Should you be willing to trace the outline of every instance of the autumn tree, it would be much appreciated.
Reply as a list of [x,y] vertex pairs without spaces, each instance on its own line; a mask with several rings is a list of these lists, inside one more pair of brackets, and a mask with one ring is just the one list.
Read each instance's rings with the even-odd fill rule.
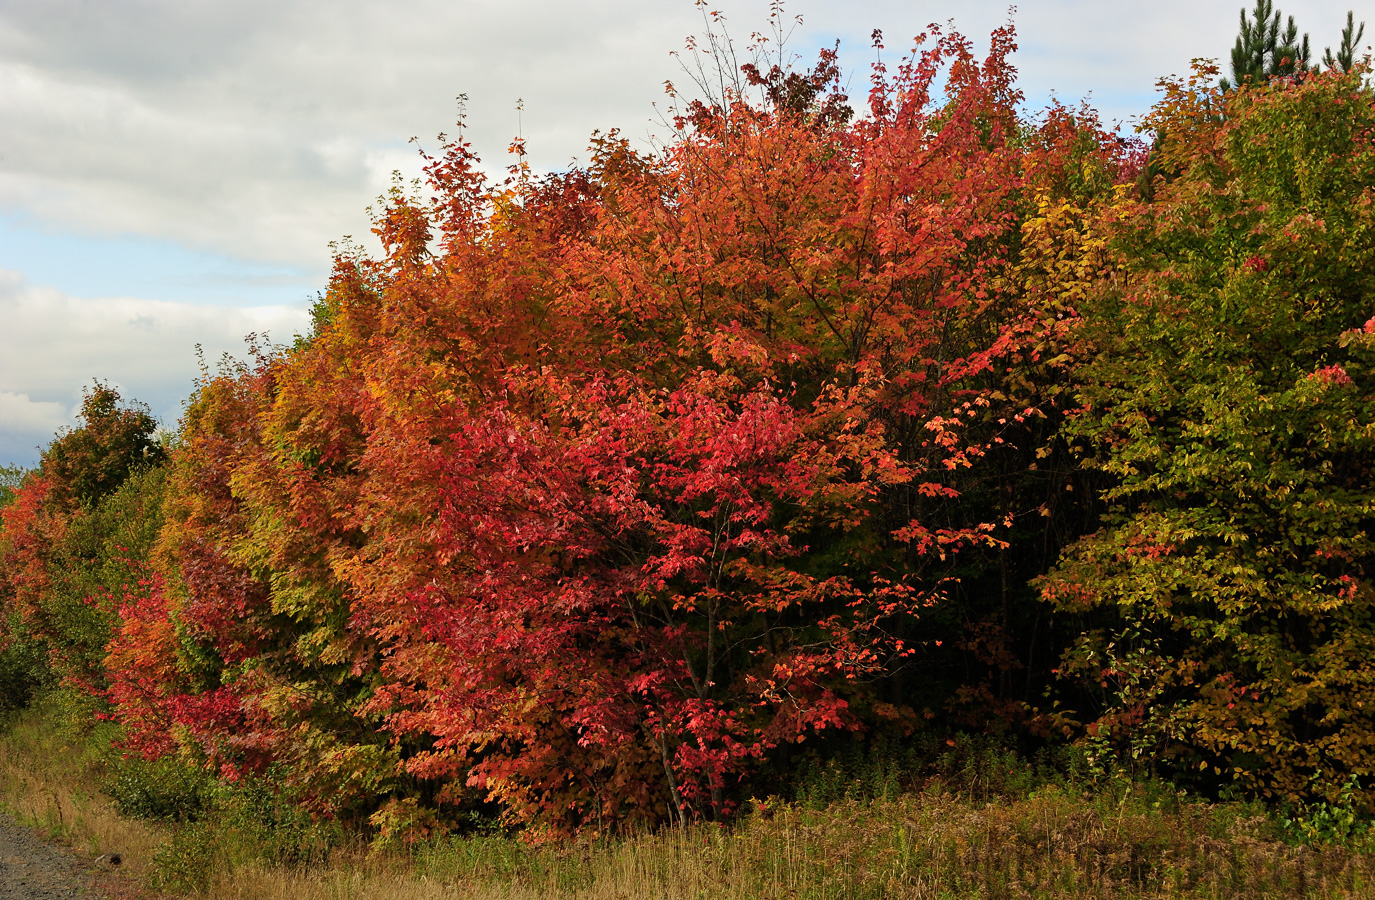
[[[34,642],[27,639],[19,610],[6,604],[0,607],[0,714],[26,706],[37,690],[45,684],[48,675],[41,650]],[[28,472],[20,466],[0,466],[0,509],[10,505],[18,496]],[[5,579],[0,575],[0,591],[5,591]]]
[[57,437],[43,452],[39,469],[40,475],[50,480],[56,500],[72,508],[89,507],[120,486],[132,471],[141,466],[160,463],[166,452],[156,439],[157,422],[142,404],[121,407],[119,391],[98,382],[85,392],[80,412],[81,426]]
[[[506,180],[489,181],[461,141],[426,159],[428,198],[394,188],[375,224],[386,255],[340,254],[311,339],[202,381],[170,470],[159,579],[128,605],[110,655],[119,712],[135,748],[154,755],[176,745],[230,775],[280,761],[323,811],[368,817],[382,832],[420,833],[464,804],[486,803],[542,834],[726,815],[763,762],[818,735],[919,723],[912,697],[877,690],[944,641],[926,621],[964,591],[956,560],[1018,578],[999,553],[1017,522],[1039,520],[1044,501],[1003,491],[1013,467],[1034,460],[1039,423],[1056,412],[1077,287],[1045,288],[1063,270],[1090,281],[1099,259],[1081,226],[1132,165],[1090,117],[1057,110],[1031,126],[1017,116],[1010,29],[1000,29],[982,60],[963,37],[932,32],[893,72],[876,67],[864,115],[851,116],[830,54],[804,74],[751,63],[718,94],[680,107],[675,138],[658,153],[638,153],[616,135],[598,136],[588,168],[535,178],[518,157]],[[995,458],[1002,474],[991,492],[982,473]]]
[[1082,308],[1083,363],[1075,369],[1081,407],[1064,431],[1094,469],[1109,479],[1103,497],[1111,506],[1101,529],[1072,546],[1041,588],[1062,616],[1076,616],[1085,630],[1061,666],[1088,691],[1075,705],[1095,747],[1162,762],[1177,774],[1285,799],[1330,798],[1351,778],[1365,797],[1375,746],[1375,670],[1371,670],[1375,503],[1370,476],[1375,455],[1371,221],[1375,158],[1372,94],[1359,72],[1330,72],[1296,81],[1276,80],[1224,95],[1206,86],[1209,70],[1201,68],[1191,82],[1172,85],[1148,122],[1167,136],[1163,152],[1179,175],[1158,185],[1153,202],[1118,206],[1104,230],[1113,245],[1115,275],[1089,294]]
[[20,483],[11,502],[0,511],[4,524],[0,537],[0,590],[6,616],[4,640],[36,647],[54,676],[72,690],[72,695],[97,704],[105,686],[103,657],[115,613],[113,596],[132,578],[129,561],[148,550],[160,526],[160,481],[156,470],[166,451],[155,438],[156,421],[142,405],[123,405],[118,391],[98,382],[84,396],[80,426],[57,436],[44,451],[38,468]]

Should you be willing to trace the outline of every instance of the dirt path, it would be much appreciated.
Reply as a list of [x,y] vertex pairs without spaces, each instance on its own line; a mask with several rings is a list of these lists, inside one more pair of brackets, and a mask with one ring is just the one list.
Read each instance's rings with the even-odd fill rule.
[[7,817],[0,815],[0,900],[56,900],[68,898],[83,898],[95,900],[103,896],[93,885],[96,870],[94,864],[41,841],[31,829],[19,825]]

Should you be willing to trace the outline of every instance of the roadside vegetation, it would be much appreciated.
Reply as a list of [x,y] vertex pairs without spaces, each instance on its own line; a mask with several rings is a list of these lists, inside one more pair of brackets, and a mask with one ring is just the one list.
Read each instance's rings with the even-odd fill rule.
[[249,360],[204,369],[174,435],[105,383],[87,391],[80,426],[55,437],[34,471],[0,470],[0,798],[16,815],[87,853],[119,852],[149,891],[221,897],[1189,897],[1347,896],[1370,892],[1375,780],[1375,103],[1354,20],[1320,67],[1290,57],[1305,42],[1263,2],[1244,20],[1229,84],[1208,64],[1171,81],[1145,123],[1149,144],[1104,131],[1089,108],[1022,111],[1008,25],[981,58],[962,35],[931,30],[897,66],[876,65],[863,102],[847,97],[833,50],[802,70],[783,57],[781,23],[742,60],[708,15],[698,99],[676,101],[673,140],[651,153],[596,134],[589,166],[537,177],[517,150],[507,177],[491,180],[461,139],[426,157],[426,183],[389,192],[375,221],[384,256],[342,247],[310,332],[288,347],[251,339]]
[[1210,802],[1155,779],[1092,775],[1081,754],[1029,761],[983,738],[959,737],[953,744],[837,754],[802,780],[788,798],[756,799],[729,825],[703,823],[651,834],[536,845],[492,821],[473,821],[460,832],[430,835],[386,850],[356,834],[320,823],[286,800],[270,780],[235,787],[176,767],[142,765],[108,752],[108,737],[84,732],[61,718],[60,704],[47,700],[10,719],[0,743],[0,801],[5,811],[90,855],[120,853],[134,879],[159,895],[272,900],[448,898],[817,898],[1293,898],[1362,896],[1375,886],[1375,837],[1354,807],[1328,805],[1276,812],[1257,802]]

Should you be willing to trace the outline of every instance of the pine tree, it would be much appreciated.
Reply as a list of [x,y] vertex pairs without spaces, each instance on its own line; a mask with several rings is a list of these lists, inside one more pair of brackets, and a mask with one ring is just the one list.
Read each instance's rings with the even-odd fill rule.
[[[1308,36],[1305,32],[1300,42],[1298,35],[1297,27],[1292,16],[1290,16],[1280,43],[1271,50],[1271,75],[1287,76],[1308,68],[1311,55]],[[1275,20],[1280,16],[1276,12]]]
[[1342,42],[1334,58],[1330,48],[1326,48],[1323,60],[1325,65],[1330,69],[1338,69],[1342,71],[1348,71],[1354,66],[1356,47],[1363,37],[1365,25],[1363,21],[1358,27],[1354,21],[1354,15],[1353,11],[1348,11],[1346,25],[1342,33]]
[[[1307,67],[1310,54],[1308,34],[1304,34],[1300,41],[1295,21],[1291,15],[1282,34],[1280,29],[1281,13],[1274,9],[1272,0],[1258,0],[1249,20],[1244,7],[1240,12],[1240,30],[1231,54],[1232,75],[1236,85],[1259,82],[1269,77],[1292,74],[1299,69]],[[1222,84],[1224,90],[1230,89],[1233,83],[1224,78]]]
[[[1258,83],[1270,78],[1293,76],[1310,68],[1311,51],[1308,33],[1300,34],[1293,16],[1289,16],[1281,31],[1282,14],[1274,8],[1273,0],[1258,0],[1249,18],[1244,7],[1240,11],[1240,29],[1231,54],[1232,80],[1222,78],[1221,85],[1224,91],[1246,83]],[[1325,49],[1323,63],[1330,69],[1349,70],[1354,63],[1356,48],[1364,33],[1364,23],[1355,24],[1353,11],[1349,11],[1339,50],[1334,58],[1330,48]]]

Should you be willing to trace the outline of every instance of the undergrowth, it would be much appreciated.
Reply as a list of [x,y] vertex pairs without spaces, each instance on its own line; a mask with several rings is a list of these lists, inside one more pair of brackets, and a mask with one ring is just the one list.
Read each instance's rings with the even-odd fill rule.
[[51,699],[9,718],[0,737],[0,798],[11,813],[87,853],[121,852],[147,888],[165,896],[232,898],[589,898],[968,898],[1244,898],[1369,896],[1375,889],[1375,835],[1351,802],[1269,811],[1257,802],[1207,802],[1160,780],[1113,775],[1092,777],[1072,749],[1028,758],[974,737],[852,747],[812,761],[785,795],[753,799],[733,822],[587,842],[536,845],[489,822],[462,834],[436,835],[401,850],[381,849],[336,823],[313,820],[275,772],[229,786],[177,762],[126,759],[108,749],[112,734],[106,725],[82,726],[63,717],[60,704]]

